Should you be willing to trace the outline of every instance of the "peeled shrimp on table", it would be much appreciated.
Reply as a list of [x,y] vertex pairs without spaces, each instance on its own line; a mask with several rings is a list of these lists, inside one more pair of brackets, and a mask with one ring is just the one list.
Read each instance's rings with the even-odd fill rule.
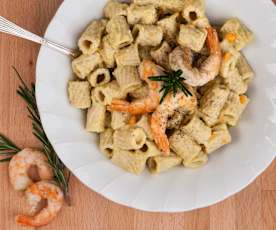
[[33,149],[27,148],[21,151],[12,158],[9,164],[9,173],[10,181],[15,190],[24,190],[30,185],[34,183],[34,182],[31,177],[30,179],[29,173],[29,169],[30,170],[32,166],[35,166],[37,170],[38,174],[40,180],[49,180],[53,178],[53,173],[52,169],[47,160],[46,156],[40,151]]
[[162,104],[161,103],[153,113],[151,117],[151,126],[152,132],[155,142],[160,150],[166,155],[169,155],[170,151],[170,147],[168,138],[166,134],[166,129],[169,116],[171,116],[177,109],[181,108],[187,111],[188,112],[193,112],[195,109],[197,105],[197,100],[195,94],[190,86],[189,88],[188,86],[189,91],[192,92],[193,96],[187,96],[182,93],[184,92],[178,92],[174,97],[173,93],[171,93],[166,97]]
[[210,27],[205,30],[207,30],[207,46],[210,54],[208,58],[201,64],[199,68],[192,67],[193,57],[192,51],[188,48],[183,48],[179,47],[175,48],[173,52],[169,56],[171,68],[174,70],[178,70],[181,69],[186,80],[185,81],[187,84],[195,87],[204,85],[215,78],[218,75],[221,63],[222,56],[219,39],[216,30]]
[[46,200],[48,204],[44,208],[34,215],[20,215],[16,216],[16,223],[25,226],[36,227],[40,227],[46,225],[53,220],[61,209],[63,205],[64,201],[64,197],[63,193],[60,188],[56,185],[50,182],[46,181],[41,181],[31,185],[26,191],[25,194],[28,202],[31,208],[30,213],[34,213],[38,205],[42,200]]
[[140,78],[145,81],[146,81],[149,87],[149,91],[148,95],[141,99],[136,100],[132,102],[130,102],[123,100],[113,99],[109,110],[129,113],[135,115],[148,113],[152,112],[156,109],[159,104],[160,99],[160,95],[159,90],[161,89],[161,85],[159,82],[155,82],[148,79],[150,77],[164,74],[163,69],[151,61],[149,60],[144,60],[140,65],[139,70]]

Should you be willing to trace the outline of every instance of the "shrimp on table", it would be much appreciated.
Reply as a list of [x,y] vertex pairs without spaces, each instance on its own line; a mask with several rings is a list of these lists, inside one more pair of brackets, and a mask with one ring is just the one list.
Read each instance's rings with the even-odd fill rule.
[[159,90],[161,89],[161,84],[158,82],[154,82],[148,79],[149,77],[153,76],[162,75],[163,71],[161,67],[157,66],[156,64],[149,60],[144,60],[140,65],[139,69],[139,73],[142,80],[146,81],[149,86],[149,90],[148,95],[145,96],[145,98],[139,99],[132,102],[130,102],[123,100],[113,99],[110,107],[108,108],[112,111],[126,112],[134,115],[143,114],[147,113],[152,112],[156,109],[159,104],[160,96]]
[[218,75],[220,68],[222,57],[221,49],[219,39],[216,30],[211,27],[206,29],[208,33],[207,36],[207,46],[210,54],[208,58],[201,64],[199,68],[192,67],[193,57],[192,51],[188,48],[183,49],[179,47],[175,48],[175,49],[169,56],[170,64],[172,69],[175,70],[181,69],[186,80],[185,81],[187,84],[195,87],[198,86],[202,86],[212,80]]
[[15,190],[24,190],[30,185],[34,183],[34,181],[30,176],[30,170],[33,166],[36,167],[39,179],[40,180],[49,180],[53,178],[53,173],[52,169],[47,160],[46,156],[40,151],[33,149],[27,148],[21,151],[12,158],[9,164],[9,173],[10,181]]
[[27,189],[25,193],[27,201],[31,208],[30,213],[34,213],[37,208],[38,204],[43,200],[47,200],[47,205],[43,208],[36,214],[32,216],[30,215],[18,215],[15,219],[17,224],[25,226],[36,227],[40,227],[46,225],[53,220],[61,209],[63,205],[64,201],[64,196],[62,190],[56,185],[48,181],[41,181],[31,185],[31,186]]
[[[181,92],[179,92],[174,96],[172,92],[166,97],[162,104],[161,103],[153,113],[151,117],[151,128],[153,137],[155,142],[158,147],[165,155],[169,155],[170,151],[170,147],[168,138],[166,134],[166,129],[169,116],[171,116],[176,110],[180,108],[187,111],[188,112],[194,112],[197,105],[197,99],[194,92],[193,95],[188,97]],[[192,88],[188,86],[189,92],[193,92]]]

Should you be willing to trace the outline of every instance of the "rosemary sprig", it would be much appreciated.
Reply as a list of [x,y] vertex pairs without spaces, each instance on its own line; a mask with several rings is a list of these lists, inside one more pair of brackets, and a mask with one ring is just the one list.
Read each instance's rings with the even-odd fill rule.
[[165,97],[171,92],[173,92],[174,96],[176,95],[177,91],[177,90],[181,90],[187,97],[190,96],[192,96],[192,93],[188,90],[183,82],[185,79],[186,78],[182,77],[182,70],[176,70],[178,71],[173,71],[169,73],[167,73],[167,75],[149,77],[150,80],[155,81],[160,81],[164,82],[164,84],[160,91],[161,92],[163,92],[163,94],[160,101],[160,104],[164,101]]
[[20,151],[22,150],[19,148],[12,142],[4,136],[0,134],[0,162],[5,162],[10,161],[11,158]]
[[[33,135],[42,143],[44,152],[47,158],[49,163],[53,169],[54,175],[54,179],[57,184],[63,191],[65,195],[67,201],[69,204],[69,196],[68,191],[69,187],[68,186],[70,177],[70,173],[58,157],[53,147],[47,137],[44,131],[40,118],[39,112],[37,106],[35,95],[35,86],[32,82],[31,87],[28,87],[19,74],[15,67],[12,67],[21,83],[17,90],[17,94],[24,100],[27,105],[27,109],[29,114],[28,117],[32,120]],[[5,153],[9,153],[5,159],[7,162],[11,158],[13,154],[17,154],[15,153],[21,150],[18,148],[7,139],[3,139],[3,148],[7,147],[12,148],[15,148],[10,150],[6,148]],[[0,146],[1,148],[1,141]]]

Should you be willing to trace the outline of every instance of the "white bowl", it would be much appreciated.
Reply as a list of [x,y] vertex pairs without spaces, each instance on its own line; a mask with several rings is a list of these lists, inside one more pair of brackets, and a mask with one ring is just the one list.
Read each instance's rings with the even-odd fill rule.
[[[274,159],[276,151],[276,34],[275,26],[276,22],[276,9],[270,0],[207,0],[207,13],[212,22],[221,22],[226,19],[234,16],[238,17],[253,30],[257,40],[244,51],[256,73],[256,77],[249,91],[251,102],[244,115],[238,127],[231,129],[233,143],[212,155],[207,165],[196,170],[177,168],[165,173],[156,176],[152,176],[146,172],[139,176],[132,175],[115,166],[100,153],[97,143],[97,135],[93,135],[84,131],[84,117],[82,112],[70,106],[67,97],[67,82],[72,76],[69,58],[47,48],[41,47],[37,63],[36,79],[37,101],[44,128],[59,157],[78,179],[90,188],[111,200],[130,207],[148,211],[174,212],[190,210],[210,205],[222,200],[239,191],[253,181]],[[101,17],[101,12],[107,0],[65,0],[49,25],[45,37],[69,47],[76,47],[77,40],[86,25],[93,19]]]

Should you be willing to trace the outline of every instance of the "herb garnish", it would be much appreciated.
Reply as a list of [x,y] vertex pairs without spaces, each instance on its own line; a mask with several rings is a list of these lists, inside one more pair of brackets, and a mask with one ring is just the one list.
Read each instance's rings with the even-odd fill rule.
[[[21,77],[17,70],[13,67],[16,74],[21,83],[17,90],[17,94],[24,100],[27,105],[27,109],[29,114],[28,117],[32,120],[33,135],[42,143],[44,152],[53,170],[54,175],[54,179],[57,184],[63,191],[66,199],[69,204],[70,202],[68,192],[68,187],[70,176],[70,172],[66,170],[65,166],[58,157],[57,154],[53,148],[44,131],[40,118],[39,112],[37,106],[35,95],[35,86],[32,82],[31,87],[28,87]],[[0,160],[0,162],[6,162],[10,160],[12,156],[19,152],[21,149],[19,148],[4,136],[0,134],[0,156],[4,156],[4,159]]]
[[183,82],[185,79],[186,78],[182,77],[182,70],[176,70],[178,71],[173,71],[169,73],[165,74],[167,75],[155,76],[149,77],[150,80],[155,81],[160,81],[164,82],[164,84],[160,91],[161,92],[163,92],[163,94],[161,98],[160,103],[161,104],[167,95],[171,92],[173,92],[174,96],[176,95],[177,91],[177,90],[181,90],[187,97],[189,96],[193,96],[191,92],[188,90]]

